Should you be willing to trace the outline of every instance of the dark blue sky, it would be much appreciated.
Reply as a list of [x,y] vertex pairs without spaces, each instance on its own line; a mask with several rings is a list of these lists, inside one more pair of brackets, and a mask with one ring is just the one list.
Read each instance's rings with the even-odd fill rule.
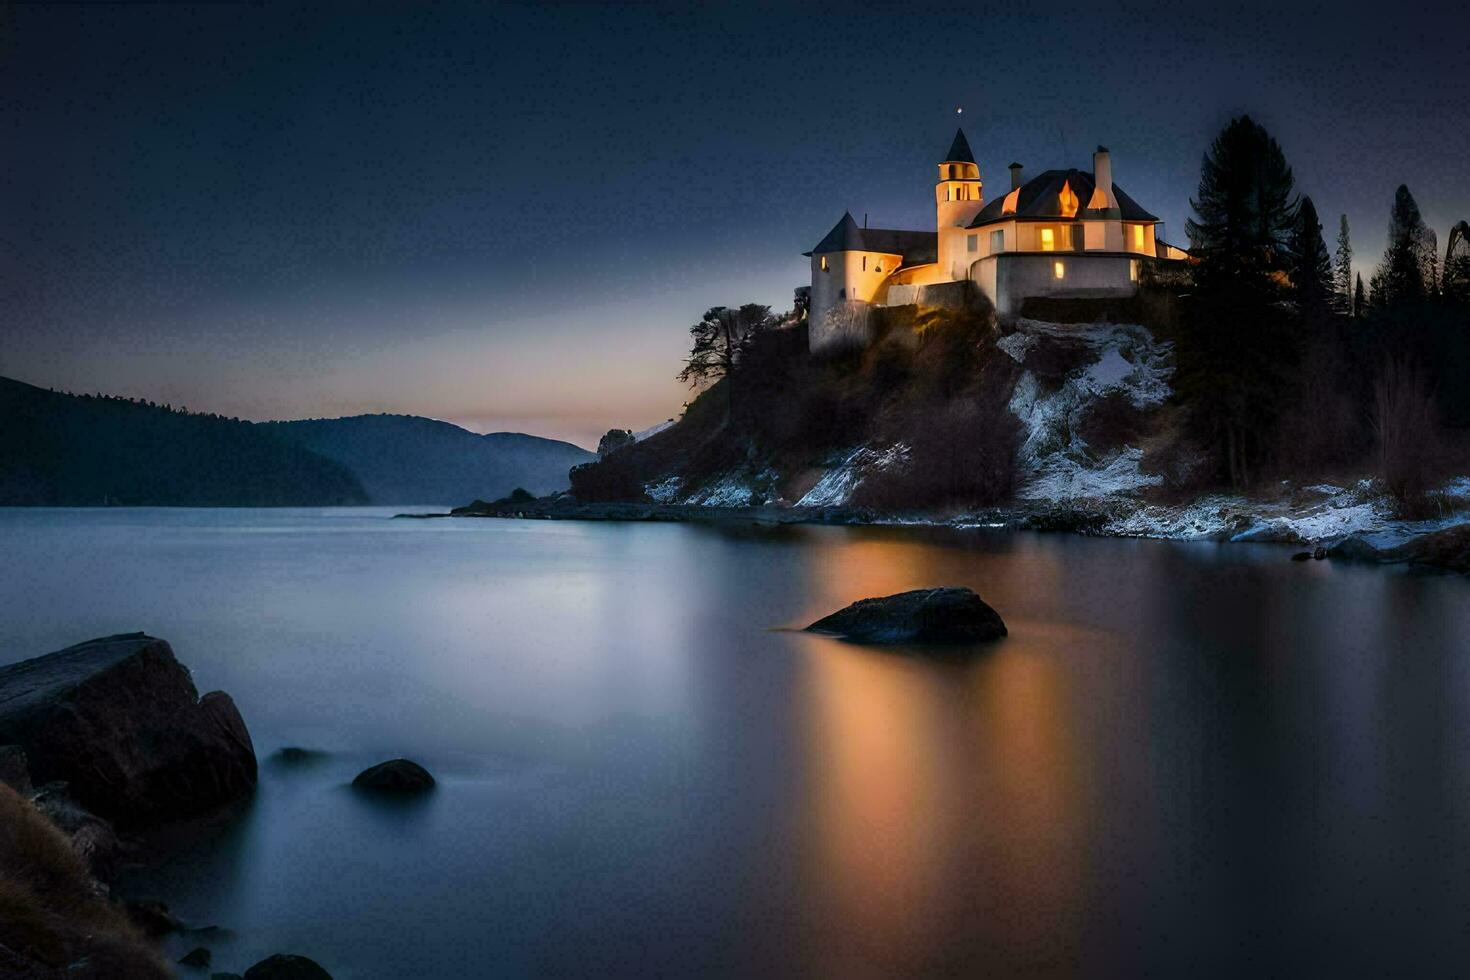
[[261,419],[393,410],[590,441],[611,425],[642,427],[673,414],[686,396],[674,380],[691,322],[709,305],[759,301],[784,309],[808,272],[801,256],[847,208],[881,226],[932,227],[933,165],[962,121],[991,194],[1006,185],[1005,164],[1088,167],[1097,142],[1113,150],[1115,178],[1180,240],[1203,149],[1231,114],[1250,111],[1276,135],[1334,236],[1337,214],[1349,213],[1359,265],[1367,271],[1380,255],[1394,187],[1406,181],[1441,237],[1470,210],[1470,74],[1465,67],[1463,7],[1231,5],[1197,13],[1184,4],[1017,4],[662,7],[151,5],[0,7],[0,373],[47,386],[117,392]]

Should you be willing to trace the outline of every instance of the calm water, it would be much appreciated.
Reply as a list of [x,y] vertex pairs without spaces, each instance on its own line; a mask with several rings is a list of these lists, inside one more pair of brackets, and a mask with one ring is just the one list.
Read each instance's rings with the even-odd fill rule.
[[[241,818],[191,843],[169,864],[126,880],[125,892],[165,899],[187,920],[234,930],[215,950],[216,969],[241,969],[269,951],[306,952],[341,978],[752,973],[857,976],[948,972],[991,975],[1462,972],[1470,944],[1470,580],[1290,561],[1283,549],[968,532],[827,528],[721,530],[695,526],[388,520],[382,511],[0,511],[0,657],[13,662],[99,634],[142,629],[169,639],[202,687],[234,694],[263,758],[285,744],[331,752],[322,764],[288,771],[263,763],[259,793]],[[973,586],[1006,616],[1012,637],[975,660],[932,663],[787,631],[858,597],[939,584]],[[420,759],[441,777],[441,789],[420,805],[383,808],[344,789],[363,765],[399,754]]]

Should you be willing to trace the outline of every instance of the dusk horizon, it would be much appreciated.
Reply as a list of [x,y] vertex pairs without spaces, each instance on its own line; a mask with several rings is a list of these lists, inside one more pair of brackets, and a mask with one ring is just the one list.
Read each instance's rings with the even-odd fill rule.
[[[845,210],[880,227],[925,229],[934,162],[963,125],[990,197],[1007,186],[1006,165],[1088,168],[1095,144],[1111,148],[1117,181],[1158,213],[1170,244],[1188,247],[1184,226],[1204,149],[1229,117],[1247,112],[1278,137],[1327,226],[1347,213],[1365,279],[1382,254],[1394,188],[1406,182],[1441,240],[1470,209],[1467,185],[1447,179],[1470,155],[1470,81],[1452,72],[1430,84],[1399,65],[1450,63],[1453,31],[1435,31],[1436,12],[1385,19],[1263,6],[1261,16],[1091,7],[1063,20],[1021,11],[996,12],[969,28],[940,12],[895,21],[873,8],[834,19],[776,8],[695,13],[690,7],[361,9],[351,16],[244,6],[173,7],[162,23],[144,6],[17,6],[0,12],[0,50],[9,98],[0,107],[0,129],[13,135],[0,157],[0,374],[45,387],[123,395],[259,420],[399,412],[443,419],[476,431],[517,430],[592,446],[608,428],[640,429],[677,415],[691,393],[674,378],[688,329],[708,307],[756,302],[785,312],[806,276],[803,255]],[[945,66],[940,72],[872,73],[875,35],[888,63]],[[1012,40],[979,66],[967,52],[994,36]],[[1067,64],[1038,72],[1040,50],[1071,51]]]
[[0,976],[40,980],[450,980],[463,977],[1002,978],[1461,976],[1470,953],[1470,124],[1465,10],[1314,4],[941,5],[124,2],[0,3],[0,927]]

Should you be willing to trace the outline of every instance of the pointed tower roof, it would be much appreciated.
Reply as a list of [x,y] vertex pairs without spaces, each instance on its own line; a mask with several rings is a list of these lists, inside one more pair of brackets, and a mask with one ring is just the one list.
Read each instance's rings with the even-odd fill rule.
[[933,231],[914,231],[860,227],[846,211],[841,220],[811,251],[802,254],[808,256],[842,252],[864,251],[900,255],[905,266],[935,262],[937,254],[937,234]]
[[815,254],[845,251],[860,251],[865,249],[863,233],[849,212],[844,212],[843,216],[828,234],[808,254]]
[[947,155],[942,162],[952,162],[975,163],[972,152],[962,129],[957,129],[956,134]]

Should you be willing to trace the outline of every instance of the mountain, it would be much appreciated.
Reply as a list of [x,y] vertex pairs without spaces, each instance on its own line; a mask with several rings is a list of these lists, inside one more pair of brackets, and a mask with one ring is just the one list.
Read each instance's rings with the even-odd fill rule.
[[346,467],[250,422],[188,412],[115,397],[59,393],[0,377],[0,505],[85,506],[104,504],[182,506],[314,506],[367,503],[362,482]]
[[259,427],[281,440],[291,442],[351,469],[362,482],[373,504],[443,504],[478,498],[493,499],[520,487],[539,495],[567,488],[569,469],[597,458],[595,454],[569,443],[515,433],[477,434],[446,422],[406,415],[364,415],[344,418],[262,423]]

